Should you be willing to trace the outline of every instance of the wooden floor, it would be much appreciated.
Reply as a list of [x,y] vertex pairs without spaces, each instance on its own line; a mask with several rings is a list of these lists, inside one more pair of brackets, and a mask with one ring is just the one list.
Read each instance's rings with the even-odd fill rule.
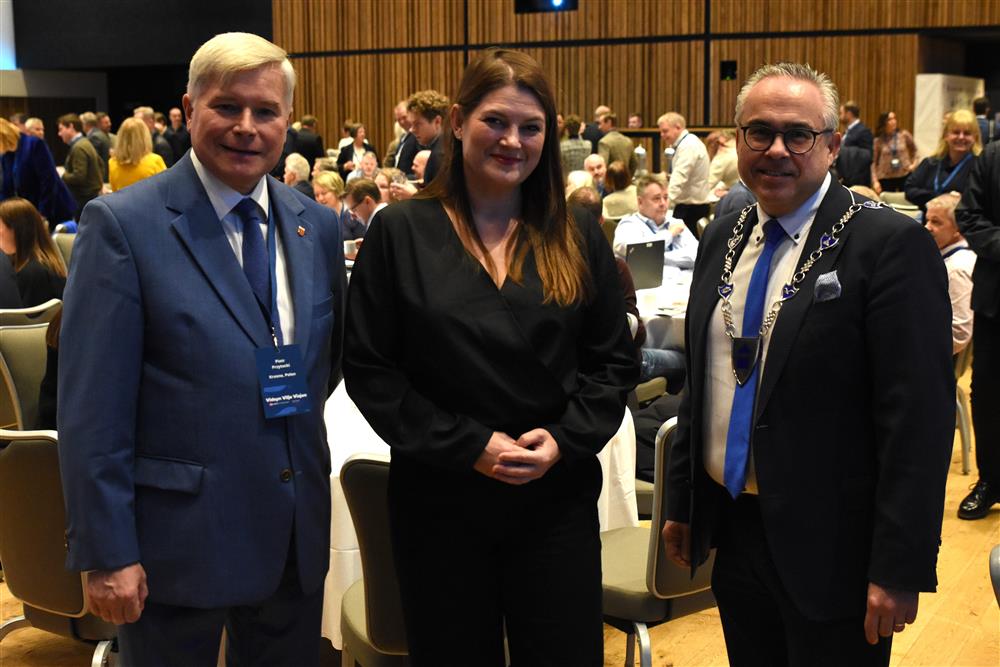
[[[988,573],[988,554],[994,544],[1000,543],[1000,506],[994,508],[986,519],[970,522],[956,519],[957,506],[975,480],[975,465],[971,476],[961,476],[961,449],[957,438],[948,481],[942,543],[938,565],[939,593],[922,595],[917,622],[894,639],[891,667],[917,666],[936,667],[997,667],[1000,663],[1000,609],[994,596]],[[717,611],[709,610],[651,629],[655,666],[660,667],[703,667],[728,665]],[[14,632],[0,644],[0,667],[66,667],[88,665],[91,650],[88,646],[32,629],[25,629]],[[605,627],[605,666],[612,667],[624,665],[625,639],[621,632]],[[0,584],[0,620],[20,614],[20,604],[10,596],[5,585]]]

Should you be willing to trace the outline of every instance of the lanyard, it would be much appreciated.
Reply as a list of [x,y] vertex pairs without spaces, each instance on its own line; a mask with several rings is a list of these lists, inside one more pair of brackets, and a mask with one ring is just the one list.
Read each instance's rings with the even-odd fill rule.
[[970,250],[969,246],[961,246],[952,249],[942,256],[942,259],[946,259],[951,256],[962,250]]
[[941,192],[948,186],[955,176],[972,157],[972,153],[970,152],[956,165],[943,183],[939,185],[939,181],[942,161],[938,163],[934,181],[935,192]]
[[670,241],[666,245],[666,250],[670,250],[673,249],[674,235],[670,233],[665,221],[664,226],[658,228],[653,221],[639,214],[646,226],[655,234],[666,231],[670,236]]
[[[276,255],[276,227],[272,210],[269,204],[267,224],[267,239],[269,280],[271,296],[271,304],[264,304],[255,291],[254,294],[262,313],[270,326],[272,339],[276,349],[283,344],[283,337],[280,325],[280,317],[277,304]],[[253,233],[249,230],[244,230],[244,233]]]

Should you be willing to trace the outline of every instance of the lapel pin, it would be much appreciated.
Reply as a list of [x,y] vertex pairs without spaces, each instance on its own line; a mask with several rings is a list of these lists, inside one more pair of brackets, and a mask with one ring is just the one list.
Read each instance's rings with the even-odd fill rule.
[[304,227],[302,226],[298,226],[297,231],[298,236],[303,237],[305,236],[306,231]]

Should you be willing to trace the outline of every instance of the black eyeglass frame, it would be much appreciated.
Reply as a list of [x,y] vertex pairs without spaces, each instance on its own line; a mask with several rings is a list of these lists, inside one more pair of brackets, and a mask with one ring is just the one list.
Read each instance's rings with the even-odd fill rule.
[[[821,131],[816,131],[806,127],[794,127],[784,131],[780,131],[763,124],[752,124],[739,127],[743,135],[743,140],[747,148],[755,152],[765,152],[770,149],[773,144],[776,137],[781,134],[783,144],[788,152],[795,155],[803,155],[808,153],[815,148],[816,142],[818,137],[824,134],[833,133],[835,129],[825,129]],[[792,132],[805,132],[812,135],[812,144],[805,150],[800,151],[792,149],[787,142],[786,135]],[[765,129],[771,133],[771,139],[765,147],[761,148],[755,148],[747,139],[747,131],[752,128],[758,128]]]

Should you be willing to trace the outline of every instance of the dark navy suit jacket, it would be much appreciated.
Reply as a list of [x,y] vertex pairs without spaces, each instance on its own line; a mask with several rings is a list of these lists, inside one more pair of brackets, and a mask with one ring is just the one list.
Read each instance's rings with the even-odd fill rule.
[[76,210],[76,202],[58,174],[51,154],[46,144],[39,138],[21,133],[16,151],[4,153],[0,160],[4,174],[1,199],[19,196],[32,202],[39,211],[49,222],[51,227],[72,219]]
[[67,507],[68,569],[114,569],[139,561],[146,570],[151,601],[208,609],[264,600],[280,584],[293,529],[299,576],[306,593],[321,587],[329,560],[330,506],[330,463],[322,407],[339,374],[345,281],[341,232],[332,212],[269,177],[267,183],[272,209],[283,245],[295,317],[294,343],[300,346],[313,406],[308,414],[269,420],[263,414],[253,351],[272,345],[269,329],[188,154],[171,169],[117,193],[90,202],[83,213],[65,300],[63,338],[71,342],[60,351],[58,423],[61,467]]

